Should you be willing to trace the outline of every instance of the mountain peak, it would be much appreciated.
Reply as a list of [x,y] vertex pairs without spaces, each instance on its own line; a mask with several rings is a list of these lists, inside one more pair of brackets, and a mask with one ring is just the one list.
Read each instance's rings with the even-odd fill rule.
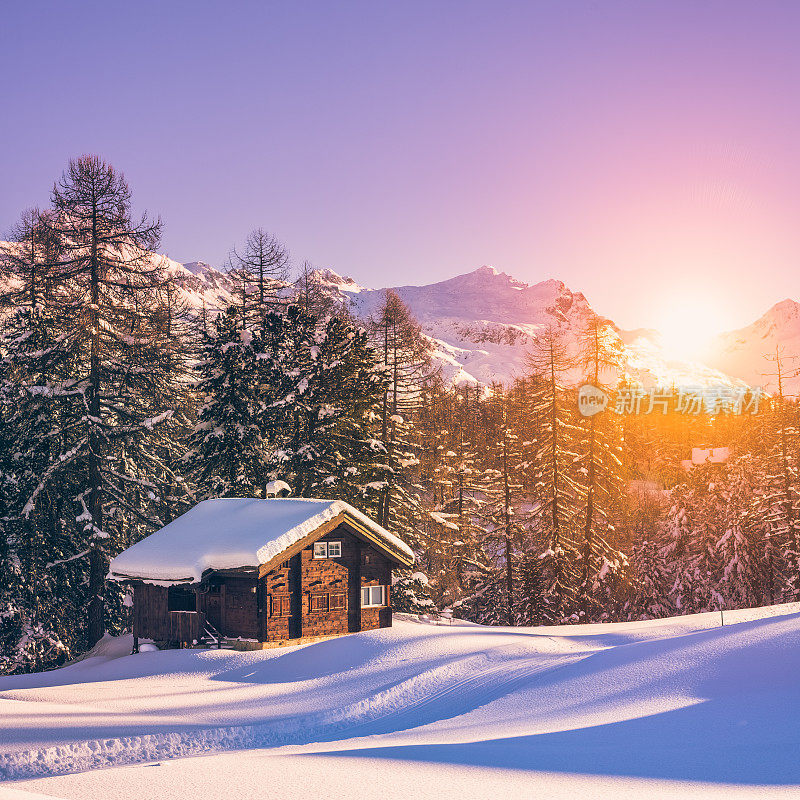
[[779,316],[783,318],[789,316],[793,317],[797,315],[800,308],[800,303],[790,298],[787,298],[777,303],[769,309],[764,316]]
[[347,276],[343,276],[329,268],[314,269],[312,273],[319,283],[330,288],[335,288],[342,291],[352,293],[359,293],[364,291],[364,287],[359,284],[351,277]]
[[184,268],[195,275],[201,276],[213,271],[218,271],[208,263],[200,261],[193,262],[187,262],[183,264]]

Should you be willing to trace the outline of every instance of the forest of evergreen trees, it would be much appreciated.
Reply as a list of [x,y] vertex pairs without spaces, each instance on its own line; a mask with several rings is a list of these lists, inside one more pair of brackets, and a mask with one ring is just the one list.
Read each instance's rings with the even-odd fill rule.
[[[521,625],[627,620],[796,600],[800,591],[800,506],[798,408],[781,394],[761,401],[758,413],[614,413],[615,397],[626,388],[608,320],[592,318],[575,348],[557,327],[543,330],[530,349],[527,374],[508,386],[455,387],[444,384],[431,364],[430,344],[399,297],[390,291],[371,320],[354,320],[321,289],[307,266],[293,283],[289,253],[276,237],[257,229],[231,255],[230,274],[237,288],[232,305],[224,311],[188,309],[157,255],[162,222],[133,214],[130,189],[121,173],[94,155],[73,160],[53,188],[49,207],[23,213],[2,259],[0,375],[0,673],[48,668],[82,653],[108,632],[118,635],[130,622],[124,588],[105,580],[110,557],[204,499],[217,496],[266,496],[269,481],[284,480],[298,497],[344,498],[406,540],[419,556],[415,571],[397,576],[395,609],[428,614],[448,607],[459,617],[488,624]],[[579,366],[588,382],[609,392],[612,409],[590,417],[579,415],[576,392],[564,379]],[[685,470],[680,463],[696,445],[731,447],[728,462]]]

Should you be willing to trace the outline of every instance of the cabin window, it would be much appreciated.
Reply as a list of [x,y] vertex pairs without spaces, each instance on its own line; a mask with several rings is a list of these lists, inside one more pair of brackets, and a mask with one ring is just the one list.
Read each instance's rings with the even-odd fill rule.
[[188,589],[177,587],[170,587],[168,591],[168,611],[196,611],[196,596],[194,592]]
[[340,558],[342,553],[342,541],[332,541],[328,542],[322,541],[314,542],[313,551],[313,555],[314,559],[334,558]]
[[286,595],[271,595],[271,617],[283,617],[290,616],[290,597],[287,593]]
[[329,598],[328,594],[310,594],[310,613],[318,613],[327,612],[329,609]]
[[345,597],[345,593],[332,593],[330,596],[330,610],[342,610],[346,608]]
[[370,587],[363,587],[361,591],[361,602],[362,608],[367,607],[375,607],[385,605],[385,586],[372,586]]
[[340,558],[342,553],[342,541],[329,541],[328,544],[328,558]]

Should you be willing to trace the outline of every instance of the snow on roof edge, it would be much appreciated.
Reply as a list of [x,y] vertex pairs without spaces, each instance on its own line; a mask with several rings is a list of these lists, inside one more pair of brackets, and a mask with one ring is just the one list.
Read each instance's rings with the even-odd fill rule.
[[[279,499],[233,498],[219,498],[203,501],[159,530],[128,548],[111,561],[107,578],[118,581],[139,580],[154,584],[199,583],[205,571],[259,566],[269,562],[329,521],[343,514],[362,526],[390,551],[413,562],[415,558],[412,550],[396,536],[344,501],[301,498]],[[279,512],[296,511],[305,503],[314,504],[321,508],[308,516],[293,514],[290,526],[284,530],[279,529],[286,520],[279,519],[277,529],[265,510],[268,503]],[[227,547],[223,531],[219,526],[219,515],[225,520],[227,512],[247,514],[245,530],[238,530],[235,523],[228,535]],[[217,517],[210,534],[203,530],[203,505],[208,511],[206,516]]]
[[[404,542],[349,504],[341,500],[333,500],[326,509],[290,530],[277,539],[261,547],[257,552],[260,564],[268,563],[302,538],[308,535],[327,522],[343,513],[352,517],[389,544],[393,548],[415,560],[414,554]],[[291,498],[296,501],[321,502],[305,498]]]

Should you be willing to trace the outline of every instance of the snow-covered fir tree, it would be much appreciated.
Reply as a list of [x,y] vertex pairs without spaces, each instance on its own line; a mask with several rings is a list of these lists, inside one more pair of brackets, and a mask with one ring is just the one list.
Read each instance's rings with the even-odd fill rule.
[[[55,499],[56,528],[67,530],[72,551],[52,560],[72,564],[82,575],[71,587],[81,596],[72,623],[83,630],[83,641],[90,646],[117,624],[118,614],[107,616],[105,578],[109,556],[161,523],[162,497],[158,477],[162,472],[151,444],[168,430],[174,410],[174,375],[168,355],[177,344],[155,321],[164,305],[164,274],[159,260],[151,255],[159,240],[160,223],[131,217],[131,193],[122,175],[96,157],[86,156],[72,161],[52,192],[52,210],[40,216],[57,257],[48,266],[43,298],[29,286],[22,293],[34,296],[47,314],[46,335],[55,347],[46,349],[49,357],[57,353],[62,369],[56,376],[44,372],[35,358],[25,358],[13,338],[8,342],[6,379],[14,390],[24,390],[22,401],[40,404],[42,395],[59,401],[58,432],[42,440],[38,432],[32,442],[19,441],[18,452],[27,453],[38,447],[44,459],[37,471],[38,481],[29,493],[21,492],[18,505],[30,516],[50,497]],[[18,279],[42,272],[18,267]],[[19,413],[34,419],[38,412],[32,407]],[[112,605],[119,592],[112,588],[107,592]]]
[[[577,480],[583,485],[580,493],[583,540],[580,545],[580,567],[579,602],[581,619],[600,621],[614,616],[614,606],[624,594],[620,591],[628,558],[613,545],[613,505],[621,493],[624,479],[621,459],[620,434],[617,414],[602,413],[578,418],[576,435],[579,451]],[[592,386],[610,393],[610,388],[603,383],[609,375],[617,375],[622,365],[622,355],[618,338],[613,332],[608,322],[593,314],[589,319],[580,339],[580,361],[587,380]]]
[[340,314],[318,318],[296,305],[290,305],[284,314],[272,313],[267,318],[264,350],[259,359],[263,428],[272,445],[268,468],[271,478],[287,481],[296,496],[311,497],[344,498],[363,509],[374,510],[390,469],[389,455],[379,437],[379,410],[387,377],[369,343],[367,331]]
[[197,367],[199,375],[196,386],[199,403],[196,421],[183,462],[185,472],[195,486],[198,499],[232,496],[265,496],[271,450],[263,431],[261,363],[262,340],[245,326],[241,306],[232,306],[216,317],[210,334],[205,334]]

